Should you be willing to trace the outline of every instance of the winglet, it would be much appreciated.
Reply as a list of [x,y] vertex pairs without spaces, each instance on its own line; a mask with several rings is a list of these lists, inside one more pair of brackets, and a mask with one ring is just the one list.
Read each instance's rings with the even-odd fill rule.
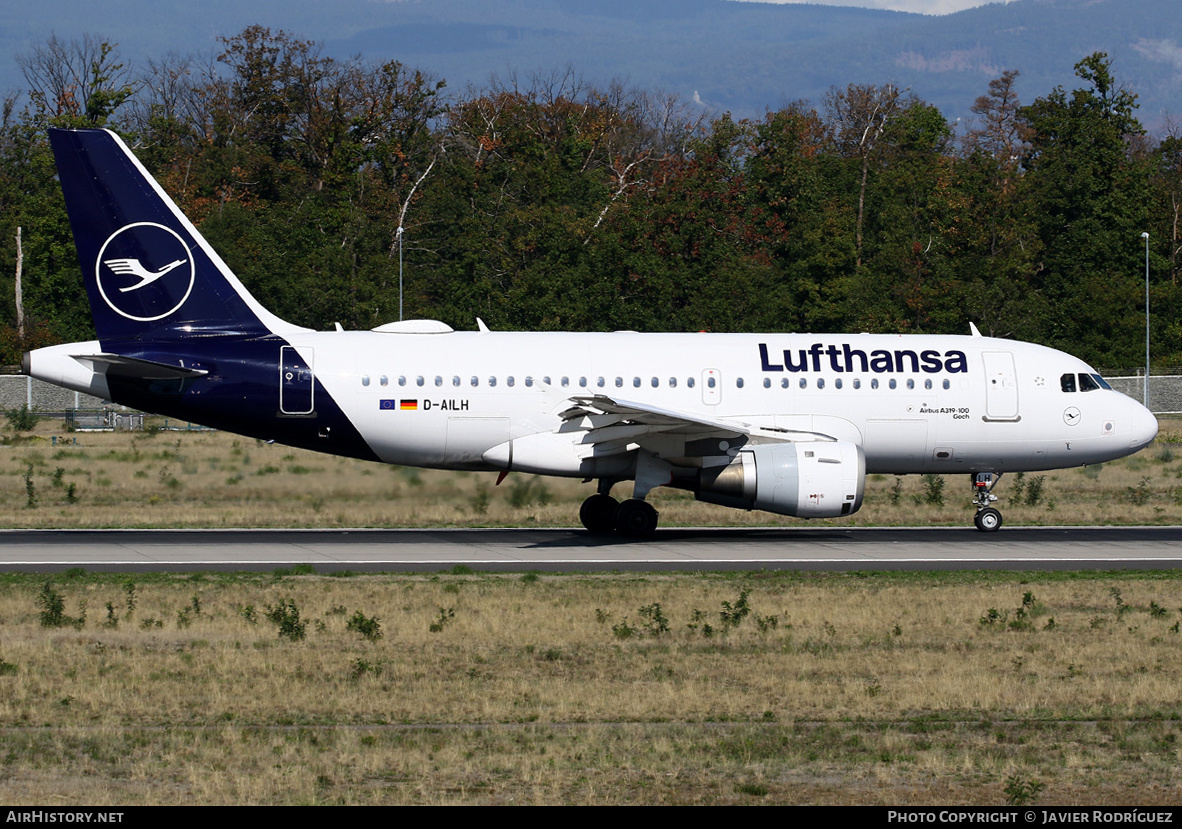
[[971,335],[976,338],[983,337],[974,322],[969,322],[970,327]]
[[484,333],[488,333],[490,330],[481,318],[477,317],[476,320],[478,327],[479,332]]

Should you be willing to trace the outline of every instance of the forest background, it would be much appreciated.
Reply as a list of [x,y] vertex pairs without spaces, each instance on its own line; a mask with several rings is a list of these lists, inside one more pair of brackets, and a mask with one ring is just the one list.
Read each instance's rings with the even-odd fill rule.
[[[1168,120],[1162,138],[1148,136],[1137,117],[1136,95],[1121,83],[1105,53],[1082,57],[1073,90],[1055,86],[1028,104],[1016,97],[1017,72],[1005,71],[981,91],[968,126],[950,124],[938,108],[889,83],[834,86],[818,101],[796,101],[753,120],[707,115],[672,96],[622,83],[591,86],[570,72],[497,80],[460,92],[402,63],[328,58],[318,43],[255,25],[222,40],[221,54],[206,61],[166,54],[134,66],[120,59],[117,45],[95,37],[49,41],[18,57],[28,88],[3,100],[0,152],[0,363],[13,364],[25,349],[94,335],[45,130],[49,126],[106,126],[122,136],[259,300],[282,317],[313,328],[371,328],[404,317],[429,317],[470,329],[478,316],[494,329],[555,330],[900,332],[965,333],[974,321],[984,334],[1041,342],[1076,354],[1103,369],[1118,371],[1144,363],[1146,250],[1142,232],[1147,232],[1155,365],[1182,365],[1179,273],[1182,244],[1182,129]],[[18,314],[15,285],[19,259],[23,313]]]

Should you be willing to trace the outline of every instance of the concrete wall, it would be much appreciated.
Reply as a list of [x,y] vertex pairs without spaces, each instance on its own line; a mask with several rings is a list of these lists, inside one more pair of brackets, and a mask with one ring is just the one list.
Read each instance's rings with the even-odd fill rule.
[[32,410],[61,412],[67,409],[98,409],[106,407],[122,410],[125,408],[96,397],[71,391],[45,382],[21,375],[0,375],[0,409],[8,410],[27,405]]

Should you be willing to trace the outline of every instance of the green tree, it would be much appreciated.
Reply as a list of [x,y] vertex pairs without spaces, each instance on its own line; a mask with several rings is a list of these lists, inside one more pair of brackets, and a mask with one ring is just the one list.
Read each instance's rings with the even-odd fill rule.
[[1147,167],[1128,153],[1128,138],[1144,132],[1134,115],[1136,96],[1116,84],[1106,54],[1096,53],[1076,64],[1076,74],[1087,85],[1068,94],[1061,87],[1020,111],[1029,135],[1029,149],[1024,160],[1026,181],[1037,209],[1035,219],[1041,244],[1038,283],[1050,307],[1044,320],[1046,340],[1093,362],[1108,365],[1135,365],[1138,361],[1138,331],[1143,331],[1144,318],[1139,297],[1138,238],[1146,225]]

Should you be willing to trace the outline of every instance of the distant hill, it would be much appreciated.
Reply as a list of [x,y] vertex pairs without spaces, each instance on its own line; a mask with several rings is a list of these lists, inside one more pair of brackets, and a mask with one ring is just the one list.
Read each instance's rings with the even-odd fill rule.
[[[1094,51],[1109,52],[1117,78],[1140,96],[1142,122],[1157,127],[1166,110],[1182,116],[1182,19],[1173,0],[1016,0],[938,17],[842,7],[727,2],[723,0],[433,0],[336,0],[332,5],[310,0],[257,0],[249,6],[218,0],[163,9],[160,0],[116,0],[99,4],[77,0],[45,0],[0,10],[0,54],[17,55],[55,33],[64,40],[90,32],[120,43],[122,56],[131,61],[167,53],[214,55],[217,35],[231,35],[254,22],[323,42],[329,55],[360,54],[373,61],[396,59],[446,80],[451,91],[487,84],[490,75],[528,77],[572,71],[593,84],[622,79],[639,86],[673,92],[715,110],[751,117],[799,98],[817,101],[831,85],[895,82],[940,107],[949,118],[967,118],[974,99],[1005,69],[1021,70],[1018,92],[1026,103],[1058,86],[1073,87],[1073,64]],[[0,90],[24,86],[17,65],[0,60]],[[113,7],[118,7],[119,25],[111,23]]]

